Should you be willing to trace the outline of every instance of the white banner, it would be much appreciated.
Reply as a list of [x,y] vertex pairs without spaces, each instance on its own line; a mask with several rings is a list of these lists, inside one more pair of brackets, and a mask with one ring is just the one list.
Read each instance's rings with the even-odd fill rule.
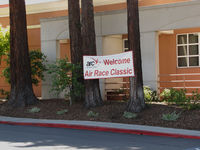
[[129,77],[134,76],[133,54],[131,51],[130,51],[128,52],[126,52],[118,54],[113,55],[101,56],[83,56],[83,63],[84,75],[84,79],[96,79],[105,78],[124,77]]

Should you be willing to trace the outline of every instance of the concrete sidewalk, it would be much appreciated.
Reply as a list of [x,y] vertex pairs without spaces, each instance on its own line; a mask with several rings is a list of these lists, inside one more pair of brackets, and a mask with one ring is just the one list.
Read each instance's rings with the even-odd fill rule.
[[103,122],[87,121],[79,121],[59,120],[54,120],[40,119],[20,118],[8,117],[0,116],[0,122],[1,124],[22,125],[39,126],[44,127],[67,128],[75,129],[90,130],[100,131],[111,132],[124,133],[135,134],[144,135],[159,136],[163,136],[179,138],[185,138],[200,139],[200,131],[189,130],[177,129],[158,127],[139,125],[124,124],[116,123],[107,123]]

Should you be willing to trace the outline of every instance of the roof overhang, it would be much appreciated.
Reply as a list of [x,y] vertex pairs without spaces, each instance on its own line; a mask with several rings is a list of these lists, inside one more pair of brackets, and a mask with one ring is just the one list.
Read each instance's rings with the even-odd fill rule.
[[[28,14],[41,13],[45,12],[49,12],[63,10],[67,10],[68,8],[68,3],[67,1],[69,0],[57,0],[59,1],[51,2],[47,2],[36,4],[31,4],[26,6],[27,15]],[[94,6],[98,6],[105,5],[113,4],[126,2],[126,0],[94,0]],[[0,17],[5,17],[9,15],[9,5],[7,4],[3,5],[0,5]]]

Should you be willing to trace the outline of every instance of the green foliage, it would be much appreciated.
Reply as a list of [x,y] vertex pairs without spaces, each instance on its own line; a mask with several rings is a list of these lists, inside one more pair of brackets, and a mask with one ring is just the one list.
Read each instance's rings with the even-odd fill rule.
[[[38,85],[38,84],[40,80],[44,80],[44,77],[43,72],[47,70],[47,69],[44,63],[48,61],[46,61],[46,56],[38,50],[33,50],[29,52],[30,57],[31,69],[31,74],[32,82],[34,85]],[[7,66],[3,71],[3,75],[8,83],[10,83],[10,57],[8,53],[7,58],[7,59],[3,60],[7,62]]]
[[7,54],[10,49],[10,37],[9,30],[7,27],[6,29],[1,27],[0,25],[0,63],[1,61],[2,56],[7,55]]
[[137,114],[130,112],[125,111],[123,115],[124,118],[128,119],[132,119],[137,117]]
[[[46,62],[46,56],[38,50],[33,50],[28,54],[30,55],[31,67],[31,71],[32,83],[36,85],[38,85],[39,81],[42,79],[44,79],[43,72],[46,71],[46,66],[45,68],[44,62]],[[5,29],[1,27],[0,28],[0,63],[1,61],[2,56],[3,56],[7,57],[3,60],[6,62],[7,66],[3,71],[3,75],[8,83],[10,83],[10,53],[9,55],[10,47],[10,37],[9,28]]]
[[197,90],[192,92],[192,96],[188,97],[188,98],[184,106],[183,107],[184,109],[191,110],[196,109],[200,109],[200,101],[199,103],[200,97],[200,93],[198,93],[198,88]]
[[174,112],[166,114],[163,114],[162,116],[162,120],[169,121],[175,121],[180,117],[180,113],[176,113],[174,110]]
[[[51,74],[52,82],[52,86],[51,91],[55,93],[58,96],[61,92],[65,92],[65,98],[69,98],[72,94],[72,81],[74,86],[73,89],[76,91],[73,96],[77,96],[81,95],[84,91],[84,89],[83,85],[77,80],[83,75],[81,74],[76,73],[76,70],[81,70],[81,66],[69,63],[67,57],[64,59],[60,59],[55,62],[57,63],[51,64],[50,64],[48,69],[48,73]],[[65,90],[69,90],[68,92]],[[73,72],[73,77],[72,75]]]
[[32,82],[34,85],[38,85],[38,84],[40,80],[44,80],[44,77],[43,72],[47,71],[47,69],[45,63],[47,62],[46,57],[43,53],[38,50],[32,50],[32,52],[31,50],[29,54],[30,56],[31,68],[31,72]]
[[192,96],[186,96],[186,92],[188,91],[181,89],[182,90],[169,89],[165,89],[161,94],[161,99],[165,101],[169,104],[175,104],[182,107],[183,108],[189,110],[200,108],[200,102],[199,104],[200,97],[200,93],[199,95],[198,90],[192,92]]
[[36,113],[40,112],[40,108],[36,107],[34,107],[30,109],[27,111],[30,113]]
[[168,104],[184,105],[187,100],[188,100],[186,94],[186,90],[184,89],[179,90],[173,89],[163,89],[165,90],[161,93],[160,97],[161,95],[162,100],[166,101]]
[[68,112],[68,110],[66,109],[58,111],[57,112],[56,114],[58,115],[62,115]]
[[100,114],[92,111],[89,111],[87,114],[87,116],[91,118],[98,117],[99,115]]
[[159,101],[157,94],[157,92],[156,91],[152,91],[152,89],[150,87],[146,86],[144,86],[144,95],[145,101],[150,102],[155,101]]
[[5,89],[0,89],[0,93],[3,97],[4,95],[7,100],[9,97],[10,92],[3,90]]

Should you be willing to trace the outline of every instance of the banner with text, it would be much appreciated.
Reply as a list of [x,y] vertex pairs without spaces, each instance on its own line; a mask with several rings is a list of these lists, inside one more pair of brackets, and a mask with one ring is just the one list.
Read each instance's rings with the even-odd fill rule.
[[118,54],[113,55],[101,56],[83,56],[84,78],[85,79],[97,79],[104,78],[123,77],[129,77],[134,76],[133,54],[131,51],[130,51],[128,52],[126,52]]

